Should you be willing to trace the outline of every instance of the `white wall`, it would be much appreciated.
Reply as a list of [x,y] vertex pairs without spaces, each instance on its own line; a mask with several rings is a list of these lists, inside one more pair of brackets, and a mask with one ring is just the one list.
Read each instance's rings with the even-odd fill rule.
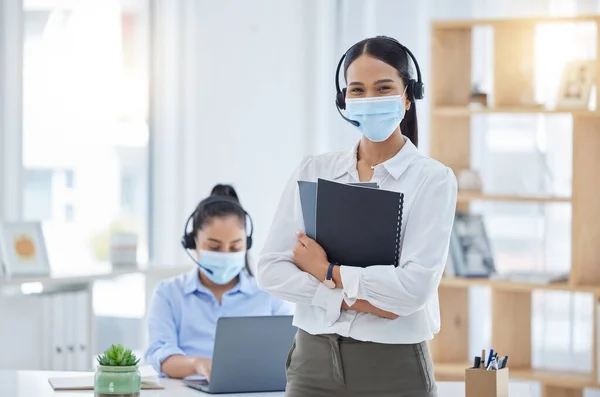
[[[159,69],[154,76],[158,90],[152,152],[155,176],[153,183],[153,251],[155,262],[162,264],[185,261],[179,242],[185,220],[200,199],[206,196],[215,182],[231,183],[237,189],[243,204],[252,215],[256,224],[256,255],[264,239],[284,184],[295,166],[307,154],[322,150],[326,143],[322,142],[323,131],[315,128],[317,118],[327,123],[328,116],[315,106],[315,92],[323,92],[323,80],[316,74],[313,62],[315,52],[328,48],[326,39],[316,47],[316,30],[326,29],[333,14],[323,5],[323,14],[317,15],[317,0],[286,2],[274,0],[239,1],[229,0],[217,1],[182,1],[178,9],[172,4],[160,3],[160,21],[165,22],[156,34],[160,37],[158,56]],[[183,37],[182,44],[178,35],[172,30],[179,30]],[[335,94],[330,87],[330,99]]]
[[189,154],[194,158],[189,165],[196,170],[195,187],[186,199],[186,208],[190,211],[201,197],[205,196],[216,182],[230,182],[238,189],[243,204],[256,220],[256,237],[257,247],[261,246],[280,191],[291,172],[302,157],[313,151],[314,132],[312,128],[313,113],[309,100],[313,86],[309,74],[308,61],[311,52],[305,34],[310,2],[259,0],[248,2],[228,0],[216,2],[204,0],[202,9],[198,10],[198,29],[195,37],[208,39],[200,40],[193,51],[201,56],[195,86],[197,94],[189,105],[196,110],[197,130],[196,144]]

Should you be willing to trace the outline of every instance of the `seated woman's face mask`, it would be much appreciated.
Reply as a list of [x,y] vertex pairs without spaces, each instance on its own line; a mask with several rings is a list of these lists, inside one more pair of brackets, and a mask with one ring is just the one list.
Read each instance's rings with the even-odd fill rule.
[[216,284],[222,285],[226,284],[236,277],[244,269],[246,262],[246,251],[234,252],[222,252],[203,250],[199,250],[198,267],[210,281]]
[[377,97],[351,98],[346,98],[346,104],[347,118],[357,121],[361,124],[357,127],[366,138],[373,142],[382,142],[389,138],[394,131],[399,125],[405,115],[404,100],[405,93],[401,95]]

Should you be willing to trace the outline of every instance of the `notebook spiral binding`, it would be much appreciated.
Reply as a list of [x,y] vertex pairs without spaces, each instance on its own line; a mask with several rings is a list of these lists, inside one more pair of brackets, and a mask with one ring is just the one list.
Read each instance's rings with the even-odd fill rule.
[[395,257],[395,261],[394,265],[395,267],[399,266],[399,264],[401,248],[400,240],[401,236],[402,216],[403,212],[403,198],[404,196],[401,192],[399,200],[398,213],[397,223],[396,238],[396,248],[397,246]]

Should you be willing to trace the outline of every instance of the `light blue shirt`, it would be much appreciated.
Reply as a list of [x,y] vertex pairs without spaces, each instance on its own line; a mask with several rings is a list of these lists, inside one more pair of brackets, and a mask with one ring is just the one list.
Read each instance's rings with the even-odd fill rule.
[[159,283],[155,291],[149,311],[148,325],[149,329],[149,345],[144,358],[161,376],[165,376],[160,369],[162,362],[172,355],[200,356],[212,358],[217,320],[221,317],[279,315],[293,314],[293,305],[283,301],[259,289],[254,279],[245,272],[240,273],[238,285],[224,294],[220,303],[208,288],[202,285],[198,276],[198,269]]

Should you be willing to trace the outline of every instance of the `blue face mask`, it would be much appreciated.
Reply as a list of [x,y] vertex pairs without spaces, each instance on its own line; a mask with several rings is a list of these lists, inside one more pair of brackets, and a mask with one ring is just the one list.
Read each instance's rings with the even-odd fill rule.
[[219,252],[203,250],[199,250],[199,261],[197,264],[200,269],[210,281],[216,284],[222,285],[226,284],[239,275],[245,266],[246,262],[246,251],[236,252]]
[[366,138],[373,142],[382,142],[389,138],[396,128],[397,128],[404,117],[405,111],[404,106],[403,95],[377,97],[353,98],[346,99],[346,112],[349,119],[358,121],[361,124],[357,127]]

